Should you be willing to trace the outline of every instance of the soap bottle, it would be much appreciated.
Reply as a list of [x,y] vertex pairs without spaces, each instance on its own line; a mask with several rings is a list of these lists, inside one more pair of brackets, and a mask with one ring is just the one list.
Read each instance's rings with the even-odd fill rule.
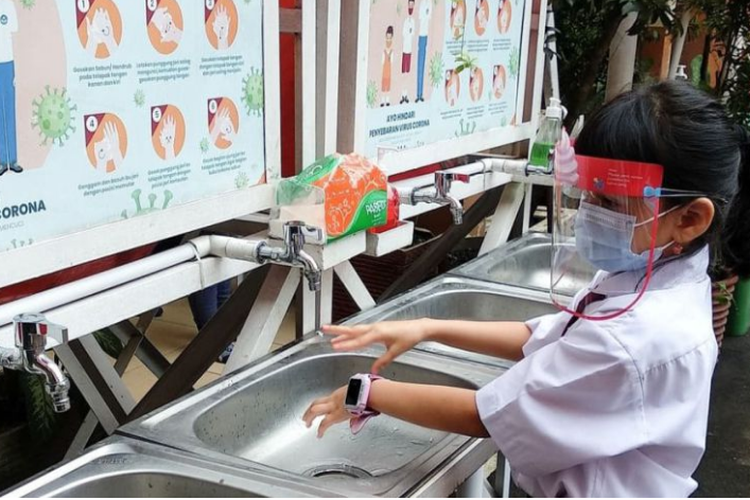
[[552,152],[561,136],[562,126],[562,110],[561,101],[556,98],[551,98],[549,106],[545,109],[545,115],[536,138],[533,144],[529,162],[529,167],[537,167],[536,170],[540,170],[547,174],[552,174]]

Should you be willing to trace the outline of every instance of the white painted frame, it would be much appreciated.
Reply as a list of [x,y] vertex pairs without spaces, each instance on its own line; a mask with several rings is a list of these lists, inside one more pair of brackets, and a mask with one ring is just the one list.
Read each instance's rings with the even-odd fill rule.
[[[390,175],[406,172],[434,163],[507,145],[534,138],[539,122],[538,112],[541,108],[542,76],[544,57],[544,35],[546,24],[546,15],[538,16],[539,36],[536,51],[536,68],[532,99],[534,104],[530,120],[523,122],[526,99],[527,71],[529,60],[529,45],[532,27],[534,4],[541,1],[541,12],[546,13],[547,0],[527,0],[525,4],[516,112],[519,122],[516,126],[499,127],[462,137],[438,141],[421,147],[400,151],[382,149],[375,160]],[[366,96],[369,34],[370,2],[366,1],[343,2],[341,35],[342,47],[356,46],[356,56],[352,58],[342,58],[340,87],[339,132],[338,146],[341,151],[364,151],[366,136]]]
[[273,183],[281,177],[280,142],[279,11],[277,2],[263,1],[264,76],[266,184],[222,194],[183,204],[164,211],[94,227],[40,242],[36,244],[0,253],[0,288],[21,282],[117,253],[270,208],[273,202]]

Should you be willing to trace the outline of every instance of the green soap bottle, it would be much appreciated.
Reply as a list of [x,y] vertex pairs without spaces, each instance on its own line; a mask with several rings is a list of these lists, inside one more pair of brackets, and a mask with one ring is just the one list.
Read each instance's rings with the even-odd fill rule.
[[560,100],[555,98],[551,98],[549,106],[545,109],[545,115],[536,138],[532,146],[529,165],[548,174],[552,174],[552,152],[562,133],[562,109]]

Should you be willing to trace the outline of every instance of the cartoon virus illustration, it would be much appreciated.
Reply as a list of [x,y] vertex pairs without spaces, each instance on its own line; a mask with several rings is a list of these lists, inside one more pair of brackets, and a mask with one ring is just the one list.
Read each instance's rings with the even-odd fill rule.
[[136,189],[130,194],[135,204],[136,210],[130,217],[127,210],[124,210],[120,213],[123,219],[144,215],[160,210],[166,209],[173,198],[173,193],[166,189],[163,194],[163,201],[161,207],[156,207],[156,202],[158,198],[158,195],[154,193],[148,195],[149,206],[144,207],[141,200],[142,190],[140,189]]
[[34,243],[33,239],[29,238],[28,240],[18,240],[14,239],[10,241],[12,246],[7,249],[9,250],[21,248],[28,246],[30,246]]
[[476,121],[468,121],[468,119],[465,123],[463,117],[460,121],[459,129],[455,133],[455,137],[460,137],[470,135],[474,133],[476,129],[477,125]]
[[77,106],[72,103],[64,88],[51,91],[50,87],[46,85],[46,92],[33,101],[32,126],[38,129],[44,145],[51,141],[62,147],[68,139],[70,133],[75,132],[73,111],[77,110]]
[[504,127],[508,125],[508,121],[507,116],[503,115],[501,118],[500,124],[503,128]]
[[519,55],[519,51],[517,47],[513,47],[511,53],[509,64],[509,70],[511,78],[515,79],[517,77],[519,70],[519,59],[520,59]]
[[435,53],[430,60],[429,65],[429,73],[430,81],[433,87],[437,88],[442,84],[444,75],[444,68],[443,53]]
[[20,0],[20,2],[23,7],[24,8],[29,10],[33,8],[36,4],[36,0]]
[[137,89],[133,97],[135,105],[140,108],[144,106],[146,101],[146,97],[145,92],[141,89]]
[[242,189],[248,186],[249,184],[249,179],[248,175],[244,172],[239,172],[235,178],[235,185],[238,189]]
[[207,154],[209,150],[210,144],[210,143],[209,139],[204,137],[200,142],[199,146],[202,153],[203,154]]
[[246,107],[248,116],[253,114],[258,116],[262,115],[264,107],[264,86],[263,75],[261,71],[255,68],[251,68],[251,72],[243,80],[243,95],[242,99]]
[[366,95],[367,103],[368,108],[373,108],[377,107],[378,95],[378,84],[374,81],[369,81],[367,87],[367,91]]

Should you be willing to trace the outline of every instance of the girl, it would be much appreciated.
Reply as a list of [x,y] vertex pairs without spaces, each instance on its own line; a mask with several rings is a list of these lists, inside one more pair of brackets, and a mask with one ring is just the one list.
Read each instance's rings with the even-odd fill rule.
[[392,26],[388,26],[386,30],[385,42],[385,46],[382,57],[382,67],[381,90],[382,94],[380,107],[390,106],[390,95],[392,79],[392,67],[394,51],[393,50],[393,42],[394,30]]
[[[607,104],[584,128],[576,145],[577,155],[662,165],[663,186],[679,196],[662,198],[653,217],[643,218],[636,209],[624,214],[617,205],[585,195],[575,225],[585,227],[592,209],[600,221],[628,219],[626,239],[575,243],[581,253],[610,272],[599,272],[591,285],[572,301],[581,319],[567,312],[537,318],[524,323],[491,323],[421,320],[352,327],[327,327],[337,350],[353,350],[376,343],[386,344],[387,352],[372,365],[375,373],[417,343],[432,339],[455,347],[518,361],[509,371],[478,391],[456,388],[400,383],[371,376],[367,409],[431,428],[479,437],[491,437],[510,463],[516,483],[532,496],[615,497],[686,497],[698,486],[691,477],[704,453],[711,379],[718,351],[712,328],[709,253],[742,276],[750,273],[748,138],[746,132],[730,123],[720,104],[687,84],[668,82],[638,89]],[[319,436],[333,424],[354,418],[344,407],[347,386],[313,402],[303,417],[309,427],[320,416]],[[612,320],[592,321],[591,316],[605,317],[614,311],[621,311]],[[648,288],[634,307],[624,310],[644,288]],[[643,260],[644,252],[656,259],[653,267]],[[648,234],[656,235],[649,251]]]

